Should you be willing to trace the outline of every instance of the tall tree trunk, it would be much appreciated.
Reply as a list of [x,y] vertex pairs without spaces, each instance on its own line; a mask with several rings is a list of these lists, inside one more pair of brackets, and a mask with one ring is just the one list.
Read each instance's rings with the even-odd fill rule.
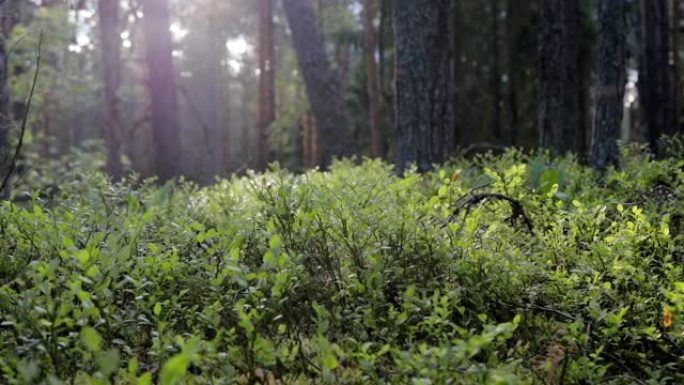
[[120,101],[118,93],[121,82],[121,41],[119,27],[119,2],[109,0],[98,0],[98,13],[100,20],[100,35],[102,50],[102,63],[104,83],[104,97],[106,116],[105,126],[106,130],[107,161],[106,168],[109,175],[116,181],[122,177],[121,153],[122,133],[122,124],[120,110]]
[[259,36],[259,66],[260,70],[259,85],[259,111],[257,145],[257,167],[260,171],[266,169],[268,160],[268,145],[269,129],[275,118],[275,96],[274,73],[274,37],[273,14],[273,0],[259,0],[260,27]]
[[376,33],[374,23],[376,13],[374,0],[363,0],[363,23],[365,46],[366,60],[367,86],[369,101],[369,111],[372,145],[372,153],[375,158],[385,158],[385,148],[382,137],[380,117],[380,89],[376,59],[376,52],[377,48],[376,39]]
[[221,111],[224,101],[222,97],[224,84],[221,75],[221,61],[224,56],[225,48],[225,40],[223,40],[220,31],[220,21],[216,14],[212,14],[207,17],[207,37],[206,44],[209,49],[207,53],[208,62],[205,76],[207,80],[205,91],[208,97],[206,109],[207,111],[207,123],[209,130],[210,151],[211,153],[208,166],[210,182],[217,176],[226,171],[223,166],[224,160],[224,141],[226,138],[223,133],[227,131],[221,118]]
[[501,95],[501,75],[500,62],[499,39],[499,0],[491,0],[490,3],[492,15],[491,23],[492,47],[493,58],[491,80],[492,91],[494,100],[494,118],[493,133],[496,141],[502,141],[502,131],[501,104],[502,100]]
[[619,166],[619,154],[617,142],[620,137],[624,106],[624,96],[626,76],[626,27],[626,0],[601,0],[599,5],[598,58],[598,73],[595,91],[596,95],[596,107],[591,154],[591,164],[600,170],[604,170],[610,165]]
[[[451,73],[451,80],[452,82],[451,91],[452,117],[460,116],[460,111],[462,99],[463,81],[463,75],[461,59],[463,52],[462,22],[461,13],[461,1],[452,1],[450,5],[450,21],[452,28],[449,45],[450,49]],[[460,123],[457,119],[452,118],[452,130],[451,145],[455,150],[462,142]]]
[[673,61],[672,65],[673,101],[673,121],[678,131],[683,132],[684,128],[681,123],[681,115],[682,111],[681,98],[681,85],[680,70],[681,70],[679,53],[680,47],[680,34],[681,30],[680,26],[681,18],[681,0],[672,0],[672,20],[671,24],[672,30],[672,51]]
[[660,152],[659,141],[662,135],[671,135],[677,132],[673,119],[673,89],[669,59],[670,51],[668,16],[668,5],[667,0],[644,0],[644,29],[645,71],[643,78],[644,93],[641,98],[645,124],[648,133],[649,143],[655,154]]
[[578,40],[579,18],[579,7],[578,0],[541,0],[540,7],[540,53],[541,67],[539,117],[540,145],[558,154],[579,150],[581,134],[580,129],[580,105],[578,56],[579,52]]
[[325,50],[322,32],[319,28],[319,24],[310,0],[282,0],[286,16],[290,26],[295,50],[304,80],[309,101],[315,118],[317,131],[324,149],[321,164],[323,168],[327,167],[331,158],[337,156],[344,156],[350,154],[348,124],[343,101],[340,92],[341,86],[340,79],[332,68]]
[[450,51],[443,48],[449,46],[454,21],[450,15],[452,8],[449,0],[397,0],[395,6],[396,81],[396,108],[397,166],[399,172],[406,170],[412,163],[416,163],[419,171],[424,172],[432,169],[432,164],[444,161],[453,151],[453,88]]
[[518,93],[520,70],[520,62],[518,56],[519,25],[517,20],[518,14],[515,0],[507,0],[506,24],[508,67],[508,123],[508,131],[510,143],[515,146],[518,142],[519,128],[519,116]]
[[[2,32],[0,44],[0,183],[5,177],[10,168],[11,154],[9,142],[9,132],[12,125],[12,120],[10,114],[10,93],[8,81],[8,71],[7,42],[12,28],[11,23],[12,16],[10,10],[10,6],[11,2],[6,1],[4,4],[0,5],[0,12],[4,15],[0,31]],[[0,200],[9,198],[10,194],[10,183],[7,184],[4,189],[0,191]]]
[[640,1],[631,4],[630,20],[634,33],[635,44],[631,47],[632,51],[631,54],[636,58],[638,74],[637,85],[637,91],[640,108],[638,118],[638,124],[634,124],[630,132],[630,140],[642,142],[649,141],[645,115],[644,110],[647,95],[646,78],[646,60],[645,37],[644,14],[643,3]]
[[143,25],[145,37],[146,58],[149,79],[148,84],[151,102],[151,119],[155,149],[154,154],[156,174],[162,180],[167,180],[179,175],[181,163],[180,127],[178,121],[178,106],[176,82],[172,54],[172,43],[170,29],[170,14],[168,0],[146,0],[141,3],[144,16]]

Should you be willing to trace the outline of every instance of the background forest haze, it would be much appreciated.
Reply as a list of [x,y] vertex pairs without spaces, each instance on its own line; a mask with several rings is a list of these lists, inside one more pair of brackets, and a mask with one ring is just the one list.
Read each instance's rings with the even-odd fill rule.
[[37,39],[43,30],[42,63],[23,141],[25,149],[17,161],[17,176],[37,171],[38,164],[66,156],[75,148],[92,148],[94,139],[106,152],[105,168],[115,180],[129,172],[166,179],[181,175],[204,183],[247,169],[263,170],[273,160],[293,170],[327,166],[333,157],[357,155],[384,158],[402,170],[414,163],[421,170],[456,155],[513,146],[549,149],[560,154],[570,151],[589,162],[592,144],[597,147],[593,162],[600,167],[616,161],[615,140],[648,142],[655,152],[660,135],[677,133],[682,125],[680,65],[682,21],[679,1],[515,0],[310,0],[138,0],[62,1],[3,0],[1,5],[3,49],[0,53],[0,83],[4,83],[0,106],[5,120],[1,137],[5,172],[18,139],[36,63]]

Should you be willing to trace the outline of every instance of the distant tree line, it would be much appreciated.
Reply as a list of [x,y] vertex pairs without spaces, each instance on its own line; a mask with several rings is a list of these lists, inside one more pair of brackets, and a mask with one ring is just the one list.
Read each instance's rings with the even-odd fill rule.
[[383,158],[395,163],[399,173],[414,165],[422,172],[477,143],[493,147],[507,146],[542,147],[558,155],[573,153],[600,169],[619,165],[618,140],[646,141],[655,155],[661,152],[660,137],[682,131],[681,80],[681,2],[677,0],[368,0],[264,0],[252,1],[101,0],[25,2],[8,0],[1,2],[0,87],[0,156],[5,171],[15,137],[13,125],[21,115],[31,46],[21,39],[55,25],[47,45],[47,73],[42,75],[37,115],[31,122],[31,139],[49,158],[88,138],[103,137],[107,148],[106,169],[115,181],[131,168],[164,180],[183,175],[210,182],[215,176],[249,168],[264,169],[276,159],[294,168],[327,167],[333,158],[360,155]]

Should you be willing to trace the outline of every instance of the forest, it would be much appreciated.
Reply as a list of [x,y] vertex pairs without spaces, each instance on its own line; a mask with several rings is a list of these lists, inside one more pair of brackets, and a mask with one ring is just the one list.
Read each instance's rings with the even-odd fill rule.
[[684,189],[683,0],[0,0],[0,385],[132,385],[229,384],[250,385],[367,384],[454,385],[684,384]]

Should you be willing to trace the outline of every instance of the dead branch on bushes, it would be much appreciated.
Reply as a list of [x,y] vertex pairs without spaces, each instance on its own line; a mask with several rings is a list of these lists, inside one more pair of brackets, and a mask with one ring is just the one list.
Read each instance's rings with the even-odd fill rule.
[[534,230],[532,222],[526,213],[521,203],[517,200],[502,194],[494,193],[481,193],[465,197],[459,201],[449,221],[450,222],[454,220],[459,214],[465,210],[464,221],[475,206],[491,201],[505,201],[510,205],[512,213],[510,217],[505,220],[512,224],[521,220],[526,227],[530,234],[534,235]]

